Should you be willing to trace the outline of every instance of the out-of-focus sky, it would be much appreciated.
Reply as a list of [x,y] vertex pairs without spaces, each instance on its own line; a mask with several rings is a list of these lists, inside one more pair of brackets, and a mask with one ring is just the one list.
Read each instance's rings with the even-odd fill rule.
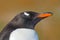
[[0,30],[2,30],[7,23],[10,23],[8,22],[12,20],[14,16],[23,11],[29,10],[27,11],[31,10],[29,11],[42,12],[53,12],[53,16],[47,18],[43,20],[36,25],[36,28],[35,28],[39,35],[39,38],[42,40],[60,40],[60,0],[0,0]]

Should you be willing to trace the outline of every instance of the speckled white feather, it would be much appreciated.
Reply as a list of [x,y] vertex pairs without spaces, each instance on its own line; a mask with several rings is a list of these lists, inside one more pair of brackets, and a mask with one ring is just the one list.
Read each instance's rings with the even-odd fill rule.
[[11,33],[9,39],[10,40],[38,40],[38,36],[35,30],[31,29],[29,29],[19,28],[21,29],[17,29],[12,32]]

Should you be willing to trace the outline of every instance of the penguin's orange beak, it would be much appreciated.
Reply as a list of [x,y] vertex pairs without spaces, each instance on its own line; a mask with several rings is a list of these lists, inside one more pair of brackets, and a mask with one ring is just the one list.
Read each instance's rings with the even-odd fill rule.
[[39,18],[45,18],[51,16],[53,14],[50,12],[44,12],[46,13],[42,13],[37,16]]

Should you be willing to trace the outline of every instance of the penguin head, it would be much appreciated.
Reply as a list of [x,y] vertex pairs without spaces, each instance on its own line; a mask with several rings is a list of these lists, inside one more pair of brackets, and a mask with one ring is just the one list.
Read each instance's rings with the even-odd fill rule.
[[37,23],[43,19],[48,17],[52,15],[52,13],[51,12],[47,12],[39,13],[31,11],[24,11],[26,12],[22,12],[15,17],[11,22],[11,23],[14,27],[21,28],[29,28],[33,29]]

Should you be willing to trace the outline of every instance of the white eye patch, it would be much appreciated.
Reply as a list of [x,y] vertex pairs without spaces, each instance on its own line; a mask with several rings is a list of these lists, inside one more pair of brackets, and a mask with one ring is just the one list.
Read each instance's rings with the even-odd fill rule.
[[31,14],[29,14],[25,12],[24,11],[24,15],[29,16]]

